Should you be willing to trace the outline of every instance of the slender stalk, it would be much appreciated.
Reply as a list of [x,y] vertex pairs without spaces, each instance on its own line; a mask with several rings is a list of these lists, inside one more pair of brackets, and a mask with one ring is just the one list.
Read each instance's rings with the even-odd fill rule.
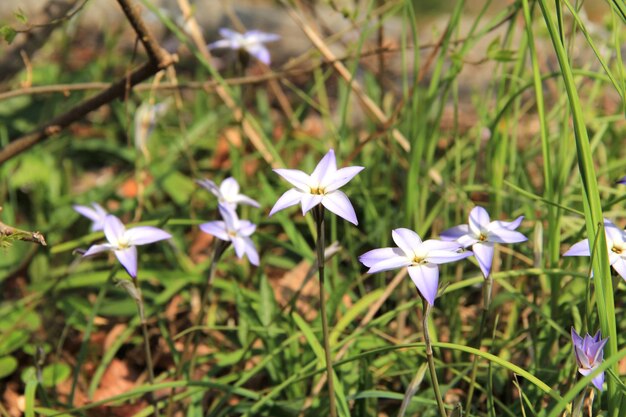
[[585,388],[579,395],[577,399],[575,401],[573,405],[572,412],[572,417],[582,417],[583,415],[582,409],[583,407],[584,401],[586,394],[587,388]]
[[423,327],[425,346],[427,360],[431,378],[431,382],[439,411],[441,417],[448,417],[445,409],[445,405],[442,398],[438,381],[434,360],[432,346],[430,338],[428,323],[428,319],[431,307],[429,303],[422,297],[423,307]]
[[[490,273],[483,285],[483,306],[478,336],[478,344],[476,348],[480,350],[484,333],[486,323],[490,307],[493,283],[493,279]],[[478,362],[479,358],[477,355],[474,355],[470,377],[470,382],[466,405],[464,414],[469,415],[471,408],[472,401],[475,388],[475,383],[477,375]]]
[[[199,313],[196,317],[194,324],[196,328],[200,326],[204,320],[208,305],[209,294],[210,294],[217,264],[222,255],[231,243],[220,240],[216,240],[211,262],[208,272],[207,284],[202,292],[202,299]],[[191,360],[189,374],[192,375],[195,367],[195,357],[197,350],[197,331],[186,335],[181,356],[177,364],[173,380],[177,380],[181,377],[184,366],[187,361]],[[168,405],[166,413],[167,417],[173,416],[175,400],[174,399],[175,390],[171,389],[168,399]],[[193,340],[193,350],[190,354],[189,350]]]
[[[144,342],[146,360],[146,364],[150,385],[154,385],[155,383],[153,363],[149,339],[149,335],[144,310],[144,306],[143,297],[136,277],[132,277],[132,283],[136,292],[132,294],[135,299],[138,308],[138,312],[140,317]],[[149,399],[153,406],[155,417],[159,417],[158,407],[153,392],[148,393]]]
[[313,214],[316,222],[317,230],[317,236],[316,247],[319,278],[319,288],[320,306],[322,322],[323,342],[325,354],[325,358],[329,398],[330,416],[337,417],[334,388],[333,373],[329,342],[329,328],[326,310],[325,291],[325,278],[324,269],[325,258],[324,253],[325,245],[324,222],[324,206],[318,205],[313,210]]

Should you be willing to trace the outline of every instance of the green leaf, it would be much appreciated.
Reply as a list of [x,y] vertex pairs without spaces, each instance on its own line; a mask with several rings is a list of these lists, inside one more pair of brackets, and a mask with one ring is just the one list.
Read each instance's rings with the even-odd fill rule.
[[261,323],[265,326],[269,326],[271,322],[274,315],[275,309],[275,303],[274,294],[272,289],[265,275],[261,276],[260,289],[260,307],[259,316]]
[[490,59],[501,62],[509,62],[515,60],[517,51],[513,50],[505,49],[501,48],[500,43],[500,39],[496,37],[490,44],[487,49],[487,55]]
[[14,12],[14,15],[21,23],[26,24],[28,20],[28,19],[24,11],[20,8],[18,8],[18,10]]
[[0,357],[0,379],[10,375],[17,369],[18,363],[14,357],[10,356]]
[[0,36],[2,36],[7,43],[10,44],[12,43],[17,33],[16,30],[9,26],[4,26],[0,27]]
[[185,205],[189,200],[196,187],[193,181],[188,178],[176,170],[165,177],[162,181],[162,186],[165,192],[179,205]]
[[61,383],[65,380],[70,376],[71,370],[70,366],[64,363],[54,363],[43,368],[42,374],[42,385],[47,388],[51,388],[56,386]]

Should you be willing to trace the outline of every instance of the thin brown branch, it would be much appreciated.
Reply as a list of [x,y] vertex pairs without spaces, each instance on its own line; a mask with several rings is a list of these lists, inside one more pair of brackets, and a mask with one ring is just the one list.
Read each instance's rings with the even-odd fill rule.
[[[0,221],[0,236],[14,240],[18,240],[30,242],[37,243],[43,246],[47,246],[47,244],[43,234],[37,231],[34,232],[18,229],[8,225]],[[2,209],[0,206],[0,211]]]

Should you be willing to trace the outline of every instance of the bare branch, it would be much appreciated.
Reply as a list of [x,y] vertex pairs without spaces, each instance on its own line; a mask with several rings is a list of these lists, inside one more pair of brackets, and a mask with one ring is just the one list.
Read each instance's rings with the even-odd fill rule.
[[[47,246],[44,236],[39,231],[32,232],[19,229],[9,226],[4,223],[0,221],[0,237],[4,237],[13,240],[19,240],[37,243],[43,246]],[[0,206],[0,212],[2,209]]]

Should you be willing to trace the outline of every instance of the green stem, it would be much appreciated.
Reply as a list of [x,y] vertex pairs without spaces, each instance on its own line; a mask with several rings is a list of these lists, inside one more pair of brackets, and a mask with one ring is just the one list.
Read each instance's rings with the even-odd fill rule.
[[[490,308],[493,279],[490,273],[483,285],[483,306],[478,336],[478,344],[476,348],[480,350],[482,346],[482,342],[485,326]],[[474,355],[470,377],[470,382],[466,405],[464,414],[469,415],[471,408],[472,401],[475,388],[475,383],[477,375],[478,364],[479,356]]]
[[329,328],[326,310],[325,291],[325,278],[324,270],[325,258],[324,253],[325,245],[324,222],[324,206],[318,205],[313,210],[313,214],[316,222],[317,230],[317,237],[316,246],[318,267],[319,279],[319,291],[321,316],[322,320],[323,343],[324,347],[329,398],[330,416],[337,417],[335,398],[333,375],[329,341]]
[[[220,240],[216,240],[211,262],[208,271],[208,275],[207,284],[202,292],[202,299],[199,313],[197,315],[194,324],[195,328],[200,327],[205,318],[205,315],[207,310],[209,297],[211,290],[217,264],[222,255],[231,243]],[[195,367],[195,361],[198,343],[197,344],[198,332],[194,332],[187,335],[184,342],[182,353],[176,367],[174,376],[174,380],[178,380],[181,377],[184,365],[190,360],[189,375],[192,375]],[[175,400],[174,399],[175,390],[171,389],[168,399],[168,405],[166,413],[167,417],[173,416]],[[189,350],[193,340],[193,350],[190,354]]]
[[439,411],[441,417],[448,417],[445,409],[445,405],[442,398],[438,381],[434,360],[432,346],[430,338],[428,323],[428,319],[431,307],[429,303],[423,298],[422,299],[424,308],[423,313],[423,327],[425,346],[426,356],[429,368],[431,378],[431,382]]
[[[150,385],[154,385],[155,381],[153,363],[149,340],[149,335],[147,325],[147,323],[144,312],[144,305],[143,296],[140,289],[138,281],[136,277],[132,277],[132,283],[135,288],[137,297],[135,298],[141,322],[144,344],[146,360],[146,364]],[[154,397],[153,392],[149,392],[149,401],[152,403],[155,417],[159,417],[158,406]]]

